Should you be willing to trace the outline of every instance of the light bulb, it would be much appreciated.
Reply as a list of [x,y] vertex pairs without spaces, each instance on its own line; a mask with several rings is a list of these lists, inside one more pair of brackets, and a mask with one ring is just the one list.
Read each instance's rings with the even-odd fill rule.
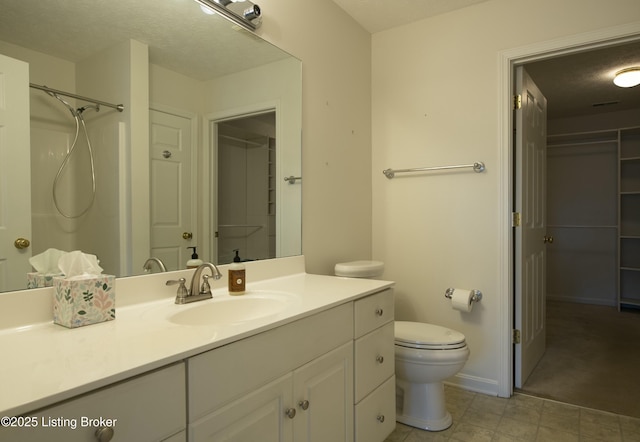
[[628,88],[636,86],[640,83],[640,67],[632,67],[621,70],[616,73],[613,81],[615,85],[621,87]]

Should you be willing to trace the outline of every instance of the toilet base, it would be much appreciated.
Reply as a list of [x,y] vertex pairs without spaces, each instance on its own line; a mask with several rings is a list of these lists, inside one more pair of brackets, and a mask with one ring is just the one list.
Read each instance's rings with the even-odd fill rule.
[[438,420],[426,420],[422,419],[412,416],[407,416],[399,414],[396,415],[396,421],[406,425],[410,426],[424,430],[436,432],[445,430],[450,427],[452,423],[452,419],[451,415],[447,411],[446,416]]
[[397,404],[396,421],[414,427],[429,431],[441,431],[450,427],[452,423],[452,418],[450,413],[446,409],[445,403],[444,386],[442,382],[438,382],[423,384],[410,383],[396,377],[397,395]]

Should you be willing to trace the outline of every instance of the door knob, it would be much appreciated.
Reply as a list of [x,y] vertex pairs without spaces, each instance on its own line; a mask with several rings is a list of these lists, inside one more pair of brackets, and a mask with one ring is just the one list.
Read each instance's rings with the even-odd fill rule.
[[18,249],[25,249],[29,247],[30,245],[30,241],[27,239],[23,238],[19,238],[14,241],[14,246]]
[[193,238],[192,232],[183,232],[182,236],[184,240],[189,240]]
[[550,243],[548,244],[552,244],[554,240],[553,236],[545,235],[543,239],[543,241],[545,244]]

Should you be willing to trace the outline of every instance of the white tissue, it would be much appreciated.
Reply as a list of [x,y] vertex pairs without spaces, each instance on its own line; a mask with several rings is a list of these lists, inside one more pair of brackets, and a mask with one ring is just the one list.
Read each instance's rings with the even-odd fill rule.
[[452,306],[454,310],[465,312],[471,312],[473,307],[473,302],[472,298],[474,293],[470,290],[455,288],[452,295],[451,300]]
[[67,253],[65,252],[54,248],[50,248],[44,252],[29,258],[29,262],[34,269],[38,272],[45,274],[58,274],[60,271],[58,266],[59,258]]
[[65,276],[66,279],[81,279],[89,277],[93,277],[101,274],[103,269],[99,265],[99,261],[95,255],[85,254],[80,251],[72,251],[61,256],[58,262],[58,267]]

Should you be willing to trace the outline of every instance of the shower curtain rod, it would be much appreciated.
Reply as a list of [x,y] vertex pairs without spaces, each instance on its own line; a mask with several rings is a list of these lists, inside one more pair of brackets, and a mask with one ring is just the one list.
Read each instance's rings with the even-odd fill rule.
[[122,113],[124,109],[124,104],[114,104],[97,100],[74,94],[58,90],[41,85],[30,83],[29,86],[33,88],[41,90],[46,92],[64,96],[77,99],[88,102],[113,108]]

